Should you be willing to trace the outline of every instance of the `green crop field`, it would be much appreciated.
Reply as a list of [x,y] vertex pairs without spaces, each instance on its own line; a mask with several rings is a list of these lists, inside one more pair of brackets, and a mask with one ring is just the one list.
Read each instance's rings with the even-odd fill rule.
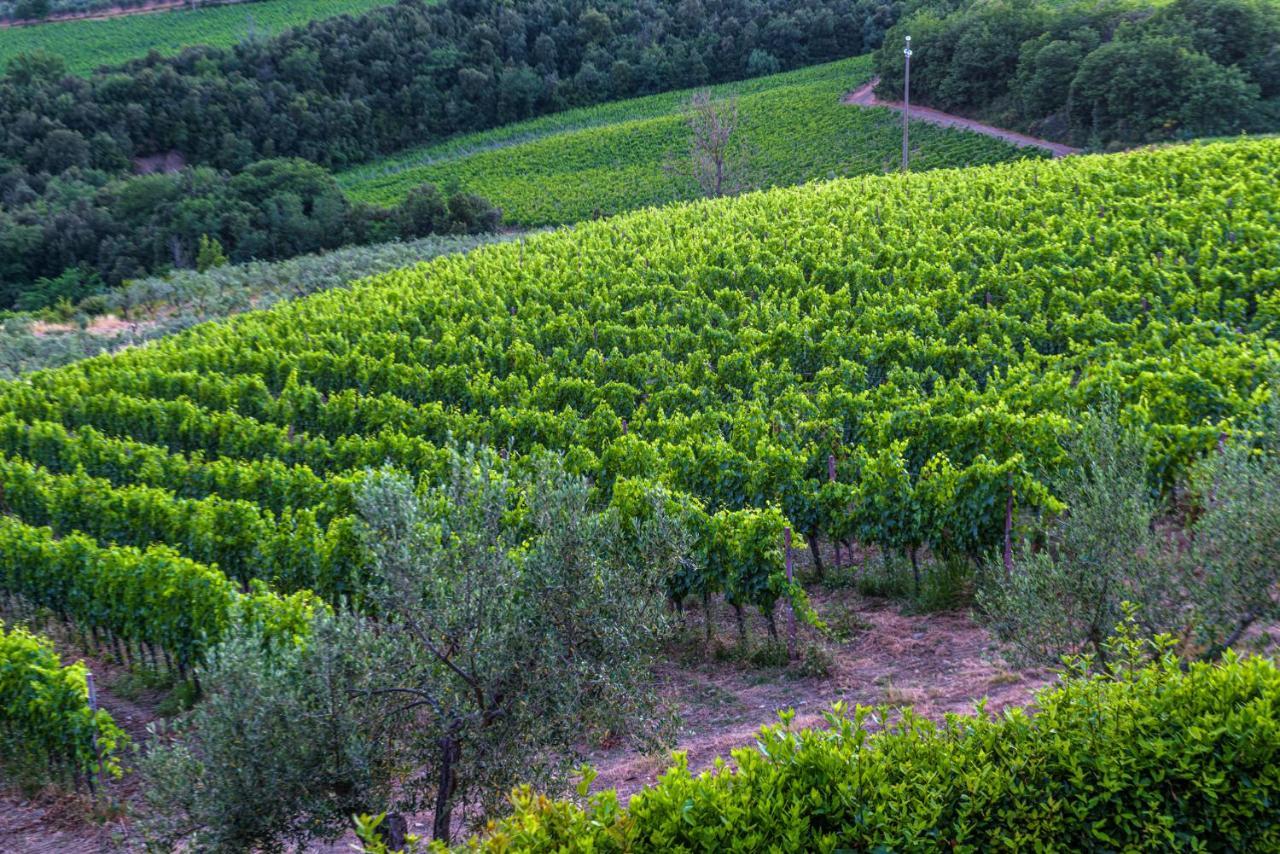
[[[448,442],[472,442],[510,449],[521,460],[540,447],[564,451],[569,468],[590,476],[602,500],[625,501],[647,482],[660,482],[710,519],[702,563],[672,581],[675,592],[722,591],[769,614],[781,591],[775,536],[785,520],[803,535],[900,549],[905,526],[933,551],[980,558],[1002,541],[1008,497],[1021,513],[1054,505],[1050,490],[1075,413],[1104,399],[1153,439],[1153,471],[1169,486],[1201,454],[1265,406],[1280,359],[1280,141],[1265,139],[839,181],[634,213],[441,259],[124,351],[0,385],[0,589],[82,626],[193,658],[218,637],[237,608],[258,608],[288,626],[308,604],[282,597],[307,589],[330,601],[358,601],[368,559],[358,535],[352,487],[369,467],[388,465],[431,479],[449,465]],[[742,542],[763,543],[772,560],[736,560]],[[828,456],[836,460],[837,482],[827,484]]]
[[[681,167],[688,158],[689,132],[680,111],[691,93],[676,92],[571,111],[401,154],[340,173],[339,181],[355,199],[393,205],[413,186],[425,182],[447,185],[454,181],[502,206],[506,221],[520,225],[560,224],[698,196],[697,185]],[[737,93],[746,148],[745,167],[749,185],[760,187],[791,185],[811,180],[887,172],[900,167],[901,118],[888,110],[855,108],[841,103],[841,96],[871,78],[871,57],[861,57],[719,87],[719,96]],[[1023,149],[977,134],[912,123],[913,168],[922,169],[987,164],[1017,158],[1045,156],[1037,149]]]
[[85,74],[103,65],[114,65],[144,56],[152,49],[162,54],[175,54],[185,47],[195,45],[230,46],[252,35],[268,36],[307,22],[344,14],[358,14],[379,6],[388,5],[391,0],[262,0],[258,2],[180,11],[135,14],[106,19],[57,22],[22,28],[0,29],[0,68],[18,53],[42,50],[61,56],[72,73]]

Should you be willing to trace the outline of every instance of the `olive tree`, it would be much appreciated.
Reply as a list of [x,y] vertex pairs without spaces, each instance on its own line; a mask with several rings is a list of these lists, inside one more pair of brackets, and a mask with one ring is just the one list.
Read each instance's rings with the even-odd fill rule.
[[204,695],[191,713],[172,727],[158,729],[138,766],[145,786],[143,832],[155,846],[167,850],[184,845],[200,851],[279,851],[315,838],[335,838],[348,828],[354,814],[385,808],[405,759],[397,736],[411,722],[386,715],[386,710],[355,701],[368,687],[368,680],[388,666],[385,647],[358,617],[317,616],[305,643],[269,644],[255,627],[242,627],[216,650],[200,674]]
[[1125,602],[1134,604],[1133,618],[1148,636],[1164,633],[1180,633],[1186,622],[1187,603],[1180,582],[1180,566],[1166,539],[1157,535],[1153,524],[1160,510],[1147,480],[1148,443],[1143,436],[1120,425],[1113,408],[1084,417],[1079,433],[1068,442],[1069,466],[1053,485],[1053,491],[1068,507],[1046,530],[1042,549],[1025,544],[1008,564],[994,556],[986,568],[978,600],[990,617],[998,634],[1010,642],[1017,659],[1054,663],[1064,655],[1089,651],[1104,670],[1108,667],[1108,641],[1115,626],[1126,619]]
[[1222,441],[1220,449],[1201,464],[1195,485],[1203,508],[1191,531],[1193,538],[1189,556],[1196,590],[1196,637],[1203,657],[1214,658],[1237,643],[1253,625],[1280,617],[1280,455],[1280,435],[1273,426],[1263,425],[1254,432],[1257,440]]
[[630,739],[652,748],[665,736],[664,717],[650,688],[651,658],[667,624],[661,584],[682,557],[669,549],[671,522],[661,501],[639,531],[624,531],[613,511],[593,509],[589,483],[566,472],[556,456],[541,460],[523,482],[513,477],[511,465],[488,451],[458,452],[447,484],[418,493],[409,477],[391,470],[371,473],[358,496],[358,507],[377,566],[378,588],[374,595],[394,662],[367,692],[370,702],[390,702],[416,716],[408,739],[417,770],[402,786],[401,809],[433,811],[433,837],[447,841],[456,823],[490,815],[516,783],[561,784],[575,750],[595,740]]

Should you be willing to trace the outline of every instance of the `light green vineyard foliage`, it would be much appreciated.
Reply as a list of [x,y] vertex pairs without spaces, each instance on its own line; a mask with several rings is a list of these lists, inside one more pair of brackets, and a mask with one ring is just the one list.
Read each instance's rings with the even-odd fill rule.
[[[1250,421],[1273,392],[1265,383],[1279,365],[1280,277],[1280,140],[1253,140],[889,177],[868,177],[642,212],[448,257],[124,351],[0,385],[0,449],[31,498],[0,526],[0,587],[84,623],[197,654],[223,627],[240,583],[272,581],[284,592],[309,585],[332,602],[358,587],[358,544],[348,534],[352,485],[365,470],[389,465],[430,481],[447,471],[450,443],[481,443],[527,456],[554,449],[630,517],[642,513],[636,498],[657,484],[688,517],[699,560],[668,585],[674,596],[720,593],[771,615],[776,600],[803,595],[786,583],[775,545],[784,524],[799,538],[844,537],[904,553],[921,546],[949,559],[983,559],[1002,542],[1010,497],[1019,526],[1061,506],[1045,486],[1065,463],[1061,441],[1075,431],[1074,412],[1114,399],[1122,421],[1150,434],[1153,477],[1169,489],[1220,436]],[[158,509],[168,495],[185,499],[180,515]],[[221,532],[244,525],[254,543]],[[157,591],[196,597],[182,607]],[[836,483],[828,483],[827,457],[836,457]]]
[[344,14],[357,15],[370,9],[389,4],[389,0],[260,0],[256,2],[156,13],[132,14],[113,18],[49,23],[27,27],[0,29],[0,69],[19,53],[42,50],[62,57],[70,73],[84,75],[101,66],[112,66],[143,57],[153,50],[165,55],[176,54],[187,46],[202,45],[229,47],[252,37],[268,37],[312,21]]
[[[425,181],[447,186],[452,181],[484,196],[503,209],[505,221],[526,226],[566,223],[699,196],[698,187],[683,162],[689,159],[689,131],[680,110],[690,99],[687,91],[618,102],[544,118],[462,138],[352,169],[338,178],[354,198],[389,205],[399,202],[410,189]],[[899,114],[883,109],[865,109],[840,103],[843,95],[871,78],[870,57],[860,57],[716,88],[719,97],[737,94],[742,136],[746,143],[745,180],[752,186],[765,187],[896,170],[900,166],[901,126]],[[913,169],[989,164],[1015,158],[1043,156],[1037,149],[1023,149],[977,134],[913,123]]]
[[69,778],[77,784],[98,772],[117,777],[121,774],[119,755],[128,738],[105,710],[91,711],[88,704],[87,670],[82,662],[64,666],[50,642],[19,627],[7,629],[0,621],[0,760],[33,761],[47,768],[54,778]]

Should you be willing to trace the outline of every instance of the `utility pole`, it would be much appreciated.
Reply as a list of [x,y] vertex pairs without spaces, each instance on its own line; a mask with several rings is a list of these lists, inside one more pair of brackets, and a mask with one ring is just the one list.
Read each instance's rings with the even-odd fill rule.
[[911,47],[911,37],[906,35],[905,39],[904,58],[905,58],[903,116],[902,132],[903,136],[901,169],[904,173],[908,171],[909,165],[909,132],[908,128],[910,99],[909,95]]

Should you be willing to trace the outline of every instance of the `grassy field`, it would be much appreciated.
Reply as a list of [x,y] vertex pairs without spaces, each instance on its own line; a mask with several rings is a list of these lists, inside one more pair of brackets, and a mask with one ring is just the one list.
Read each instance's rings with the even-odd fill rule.
[[[410,188],[426,181],[446,185],[454,181],[502,206],[506,222],[519,225],[558,224],[696,197],[696,184],[680,168],[687,157],[688,133],[680,111],[690,96],[688,91],[668,93],[571,111],[406,152],[340,173],[339,182],[357,199],[388,205],[398,202]],[[900,119],[888,110],[865,110],[842,105],[840,96],[871,78],[871,57],[861,57],[719,87],[720,96],[736,92],[747,146],[749,183],[756,187],[791,185],[811,180],[879,173],[900,166]],[[986,164],[1042,154],[978,135],[913,123],[913,165],[920,169]]]
[[114,18],[51,23],[30,27],[0,29],[0,67],[18,53],[42,50],[62,56],[72,74],[86,74],[103,65],[113,65],[144,56],[151,50],[171,55],[190,45],[201,44],[224,46],[235,44],[251,33],[264,37],[312,21],[344,14],[360,14],[372,8],[389,4],[392,0],[263,0],[258,2],[181,11],[126,15]]

